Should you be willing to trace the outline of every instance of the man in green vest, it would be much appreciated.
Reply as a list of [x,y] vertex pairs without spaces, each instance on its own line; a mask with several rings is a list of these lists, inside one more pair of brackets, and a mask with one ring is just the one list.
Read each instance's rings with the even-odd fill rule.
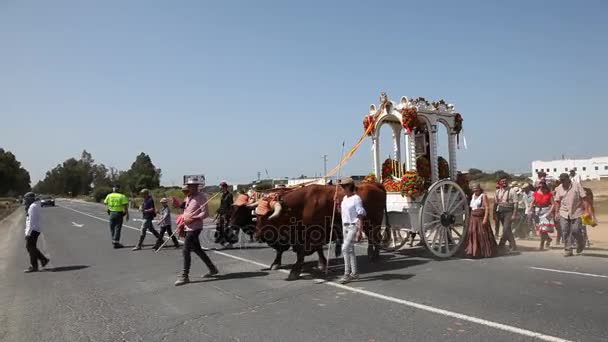
[[128,208],[129,200],[127,196],[119,192],[119,185],[115,185],[113,188],[113,192],[107,195],[104,202],[107,206],[109,217],[110,228],[112,243],[115,249],[124,247],[120,242],[121,231],[123,222],[123,216],[128,222],[129,218],[129,213]]

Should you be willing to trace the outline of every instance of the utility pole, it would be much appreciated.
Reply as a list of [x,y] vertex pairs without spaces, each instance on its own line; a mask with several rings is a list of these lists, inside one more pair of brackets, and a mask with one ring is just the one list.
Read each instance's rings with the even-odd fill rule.
[[257,177],[258,183],[261,179],[261,172],[258,171],[257,173]]

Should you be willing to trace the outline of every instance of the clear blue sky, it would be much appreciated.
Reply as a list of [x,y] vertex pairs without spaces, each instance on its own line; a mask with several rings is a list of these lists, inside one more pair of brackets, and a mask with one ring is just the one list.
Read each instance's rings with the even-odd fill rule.
[[[223,178],[233,181],[249,181],[266,168],[272,177],[320,173],[323,169],[321,155],[328,154],[330,167],[339,160],[341,141],[351,146],[362,132],[362,119],[371,103],[377,103],[382,90],[395,100],[402,96],[448,100],[463,114],[468,148],[459,155],[460,167],[528,171],[531,160],[555,158],[564,155],[581,157],[608,154],[608,80],[608,3],[604,1],[447,1],[443,2],[367,1],[33,1],[2,0],[0,6],[0,146],[13,151],[37,181],[56,164],[87,149],[98,162],[122,169],[128,168],[139,152],[150,153],[154,163],[163,170],[163,184],[178,183],[183,173],[206,173],[211,184]],[[345,174],[366,174],[372,170],[370,143],[366,142],[345,168]],[[389,134],[383,136],[383,154],[388,154]]]

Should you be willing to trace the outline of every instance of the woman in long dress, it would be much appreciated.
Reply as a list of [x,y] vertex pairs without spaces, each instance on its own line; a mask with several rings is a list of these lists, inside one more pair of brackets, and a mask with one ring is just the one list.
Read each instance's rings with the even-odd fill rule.
[[471,214],[469,222],[469,228],[466,240],[466,245],[465,252],[469,257],[478,258],[485,258],[495,256],[497,252],[498,248],[489,220],[490,208],[488,199],[483,190],[479,184],[473,184],[471,188],[473,193],[470,205],[471,209]]

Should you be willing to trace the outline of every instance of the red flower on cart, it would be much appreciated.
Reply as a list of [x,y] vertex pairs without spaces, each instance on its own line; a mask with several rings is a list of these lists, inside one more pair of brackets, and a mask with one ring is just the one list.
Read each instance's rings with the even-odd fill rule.
[[402,124],[403,128],[405,128],[409,136],[409,134],[416,128],[418,124],[418,120],[417,109],[415,108],[403,108],[402,111]]
[[409,197],[413,199],[418,197],[424,194],[425,188],[425,179],[416,171],[407,171],[404,175],[401,181],[402,187],[402,195]]
[[376,183],[377,181],[377,179],[374,173],[371,173],[364,177],[364,178],[362,182],[365,183]]
[[[374,130],[375,118],[373,115],[367,115],[364,119],[363,121],[364,131],[368,133],[367,134],[368,136],[372,136],[374,134]],[[371,125],[371,129],[370,127]]]

